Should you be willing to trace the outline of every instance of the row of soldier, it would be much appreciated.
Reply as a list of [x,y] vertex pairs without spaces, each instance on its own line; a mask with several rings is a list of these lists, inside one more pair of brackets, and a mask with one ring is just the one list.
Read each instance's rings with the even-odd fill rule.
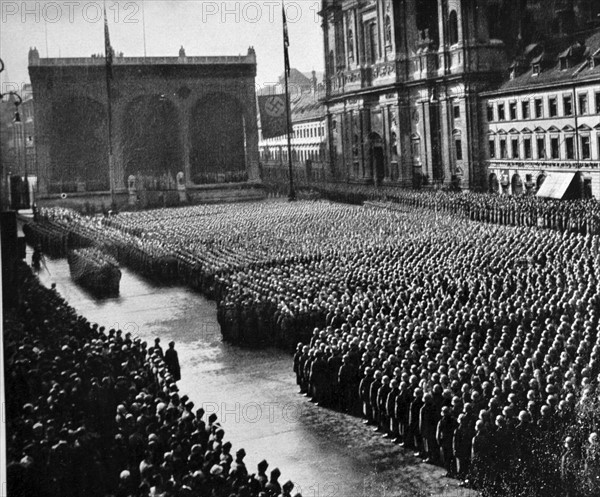
[[600,234],[600,206],[594,199],[565,201],[541,198],[534,196],[516,196],[487,194],[472,192],[456,192],[441,190],[416,191],[389,187],[377,187],[366,185],[349,185],[337,184],[321,184],[312,186],[324,197],[337,201],[359,204],[368,201],[379,201],[384,200],[396,205],[431,209],[437,211],[457,214],[469,219],[503,225],[522,226],[537,226],[543,228],[581,233]]
[[[495,235],[482,226],[477,234],[457,225],[454,236],[442,235],[422,246],[416,258],[402,246],[388,254],[377,254],[389,278],[365,280],[363,288],[350,290],[332,300],[324,327],[316,329],[311,342],[296,354],[294,366],[301,388],[319,404],[330,405],[357,413],[360,405],[366,421],[431,461],[442,460],[450,473],[465,479],[470,461],[474,466],[469,481],[491,495],[562,495],[571,495],[573,483],[598,490],[597,402],[594,387],[600,368],[600,342],[598,334],[597,239],[573,235],[563,236],[547,231],[497,230]],[[481,434],[482,445],[475,443],[475,437],[461,437],[461,416],[466,416],[470,435]],[[562,482],[559,478],[562,440],[569,440]],[[525,263],[511,265],[506,257],[523,254]],[[519,444],[508,445],[519,425]],[[398,286],[398,273],[410,277]],[[450,408],[449,418],[445,417],[443,407]],[[364,260],[358,271],[369,262]]]

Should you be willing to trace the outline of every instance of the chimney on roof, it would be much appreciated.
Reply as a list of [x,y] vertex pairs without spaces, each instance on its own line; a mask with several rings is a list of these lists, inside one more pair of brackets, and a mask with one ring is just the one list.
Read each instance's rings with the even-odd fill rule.
[[318,88],[318,83],[315,70],[312,70],[311,87],[312,92],[313,96],[317,94]]
[[39,62],[39,53],[36,47],[32,48],[30,48],[28,56],[28,62],[30,66],[33,65],[37,65]]

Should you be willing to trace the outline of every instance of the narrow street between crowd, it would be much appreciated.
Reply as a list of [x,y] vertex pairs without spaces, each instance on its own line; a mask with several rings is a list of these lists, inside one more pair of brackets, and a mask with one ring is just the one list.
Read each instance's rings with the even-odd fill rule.
[[[443,469],[418,462],[412,455],[364,427],[361,420],[335,411],[319,408],[300,395],[290,368],[291,355],[276,349],[258,350],[242,349],[223,343],[217,317],[216,304],[184,287],[161,287],[139,277],[127,269],[123,270],[119,297],[98,300],[72,282],[66,259],[46,259],[39,274],[41,281],[48,286],[55,282],[59,292],[82,316],[107,328],[119,328],[152,344],[158,336],[164,349],[170,341],[174,341],[181,367],[180,395],[187,394],[196,406],[217,414],[226,432],[226,438],[247,451],[246,463],[251,474],[259,461],[268,455],[269,471],[278,466],[282,471],[281,482],[292,480],[295,484],[294,492],[301,492],[304,497],[408,497],[429,496],[460,497],[476,494],[459,487],[457,480],[445,478]],[[26,259],[31,260],[30,248]]]

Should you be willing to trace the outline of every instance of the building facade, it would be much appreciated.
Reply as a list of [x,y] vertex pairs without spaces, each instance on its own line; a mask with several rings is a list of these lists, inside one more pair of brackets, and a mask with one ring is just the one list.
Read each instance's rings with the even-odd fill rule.
[[182,46],[177,57],[114,57],[108,98],[105,61],[104,57],[44,59],[35,48],[29,52],[29,71],[35,99],[35,122],[40,194],[54,194],[116,191],[124,194],[144,183],[144,188],[168,190],[182,187],[189,192],[204,189],[204,185],[260,182],[258,163],[258,138],[256,104],[256,55],[252,46],[246,55],[209,57],[187,56]]
[[[293,133],[291,138],[292,160],[295,178],[300,182],[326,180],[328,171],[327,134],[327,128],[326,109],[322,101],[324,96],[323,85],[317,79],[316,72],[312,70],[312,77],[309,78],[293,68],[290,75],[290,101],[292,128]],[[268,179],[288,180],[289,169],[287,135],[265,139],[260,135],[259,146],[262,177]],[[269,88],[262,90],[266,95],[270,92],[277,93],[284,91],[281,87]]]
[[476,188],[482,185],[484,155],[477,138],[482,127],[478,104],[478,93],[491,87],[501,76],[501,68],[507,64],[503,42],[490,38],[488,15],[489,11],[473,0],[325,0],[322,11],[325,49],[328,126],[332,175],[345,181],[408,186],[457,184],[464,188]]
[[485,116],[486,128],[483,136],[487,144],[488,183],[489,191],[515,195],[536,193],[547,178],[562,185],[556,196],[565,195],[571,186],[571,196],[600,198],[600,30],[595,30],[583,35],[528,46],[523,56],[513,64],[509,78],[498,89],[482,94],[482,112]]
[[[489,190],[492,182],[496,191],[506,191],[506,174],[509,182],[508,193],[521,192],[520,187],[512,188],[511,179],[522,162],[538,160],[537,142],[524,136],[545,131],[547,153],[556,153],[556,129],[560,129],[558,160],[580,164],[584,175],[593,172],[598,145],[595,136],[595,96],[600,82],[595,71],[595,30],[600,20],[600,2],[588,0],[341,0],[323,0],[322,5],[326,82],[327,128],[331,175],[341,181],[421,187],[451,186],[477,190]],[[551,113],[552,93],[563,105],[563,95],[572,91],[572,114]],[[559,119],[555,124],[534,121],[536,98],[541,98],[546,120]],[[514,113],[517,105],[513,126],[497,126],[500,119],[496,114],[491,120],[490,107],[497,113],[504,105],[505,121]],[[540,174],[519,173],[525,192]],[[577,113],[580,92],[586,114]],[[530,112],[522,102],[529,92]],[[541,163],[534,167],[542,169],[550,167]],[[522,168],[533,169],[532,162]]]

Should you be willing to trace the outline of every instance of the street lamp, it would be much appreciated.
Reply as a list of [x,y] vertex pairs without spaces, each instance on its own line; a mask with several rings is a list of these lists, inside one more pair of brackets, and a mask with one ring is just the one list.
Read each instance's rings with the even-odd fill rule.
[[[14,103],[15,107],[14,122],[16,124],[21,124],[21,119],[19,111],[19,107],[22,102],[22,98],[16,91],[10,91],[5,93],[0,94],[0,101],[2,101],[5,96],[12,96],[16,97]],[[6,178],[5,179],[3,168],[2,169],[2,177],[1,182],[4,186]],[[4,68],[4,64],[0,58],[0,73]],[[5,192],[3,190],[3,198],[8,198],[4,194]],[[17,153],[21,152],[17,148]]]

